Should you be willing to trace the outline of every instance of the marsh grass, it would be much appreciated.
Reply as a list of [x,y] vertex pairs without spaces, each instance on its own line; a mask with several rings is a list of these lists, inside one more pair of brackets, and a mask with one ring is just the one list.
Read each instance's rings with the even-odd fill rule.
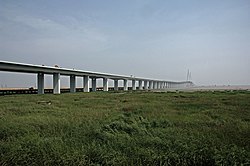
[[172,93],[136,92],[127,92],[118,93],[110,92],[82,93],[53,95],[49,94],[41,95],[17,95],[0,97],[0,165],[246,165],[250,164],[250,91],[229,91],[227,92],[182,92]]

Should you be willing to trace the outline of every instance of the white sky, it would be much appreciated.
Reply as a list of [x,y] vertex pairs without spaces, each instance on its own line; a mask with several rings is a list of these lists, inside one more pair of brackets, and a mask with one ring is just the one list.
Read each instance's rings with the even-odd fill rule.
[[[185,80],[188,68],[192,73],[192,80],[199,85],[212,85],[216,84],[225,85],[239,85],[250,84],[250,0],[191,0],[187,1],[179,0],[104,0],[74,0],[70,1],[62,0],[47,0],[39,1],[27,0],[23,1],[19,0],[14,1],[0,0],[0,60],[37,64],[43,64],[53,66],[57,64],[62,67],[135,76],[180,81]],[[36,75],[16,74],[0,72],[0,85],[9,87],[24,86],[34,86],[36,82]],[[63,83],[65,87],[68,83],[68,79],[64,78]],[[51,84],[50,77],[47,77],[47,85]]]

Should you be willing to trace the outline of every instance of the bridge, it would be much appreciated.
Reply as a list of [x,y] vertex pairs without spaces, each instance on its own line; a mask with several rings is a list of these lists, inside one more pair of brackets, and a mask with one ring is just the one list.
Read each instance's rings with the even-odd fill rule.
[[[194,85],[191,81],[183,81],[179,82],[163,80],[144,78],[129,76],[113,74],[96,72],[80,70],[73,69],[63,68],[57,66],[53,67],[41,65],[37,65],[20,63],[4,61],[0,61],[0,71],[10,72],[25,73],[32,73],[37,75],[37,88],[38,86],[37,93],[40,94],[44,94],[45,90],[44,85],[44,79],[45,75],[53,75],[53,94],[61,94],[60,77],[61,75],[65,76],[69,76],[70,80],[70,92],[73,93],[77,91],[76,84],[76,77],[83,77],[83,92],[90,92],[90,79],[92,84],[92,91],[97,91],[97,79],[102,79],[103,83],[103,88],[102,86],[103,91],[107,91],[110,89],[108,84],[108,80],[114,80],[114,90],[117,91],[119,90],[118,83],[119,79],[123,81],[123,90],[126,91],[129,89],[136,90],[158,89],[177,88],[182,88]],[[128,81],[132,81],[132,88],[128,88]],[[138,83],[139,87],[136,87],[136,83]]]

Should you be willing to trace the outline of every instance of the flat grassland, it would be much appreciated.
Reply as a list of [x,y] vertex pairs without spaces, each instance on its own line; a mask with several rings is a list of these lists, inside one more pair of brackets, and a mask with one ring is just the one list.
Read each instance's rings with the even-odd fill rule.
[[0,165],[250,165],[250,91],[224,91],[222,92],[170,92],[166,93],[148,92],[105,92],[81,93],[54,95],[50,94],[42,95],[22,95],[0,96]]

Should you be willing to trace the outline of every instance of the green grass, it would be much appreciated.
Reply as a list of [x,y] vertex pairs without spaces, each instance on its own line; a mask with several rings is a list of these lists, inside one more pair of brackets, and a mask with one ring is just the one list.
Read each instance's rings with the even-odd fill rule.
[[48,94],[44,95],[24,95],[0,96],[0,165],[250,165],[250,91],[234,91],[232,92],[182,92],[176,93],[130,92],[122,93],[106,92],[65,94],[57,95]]

